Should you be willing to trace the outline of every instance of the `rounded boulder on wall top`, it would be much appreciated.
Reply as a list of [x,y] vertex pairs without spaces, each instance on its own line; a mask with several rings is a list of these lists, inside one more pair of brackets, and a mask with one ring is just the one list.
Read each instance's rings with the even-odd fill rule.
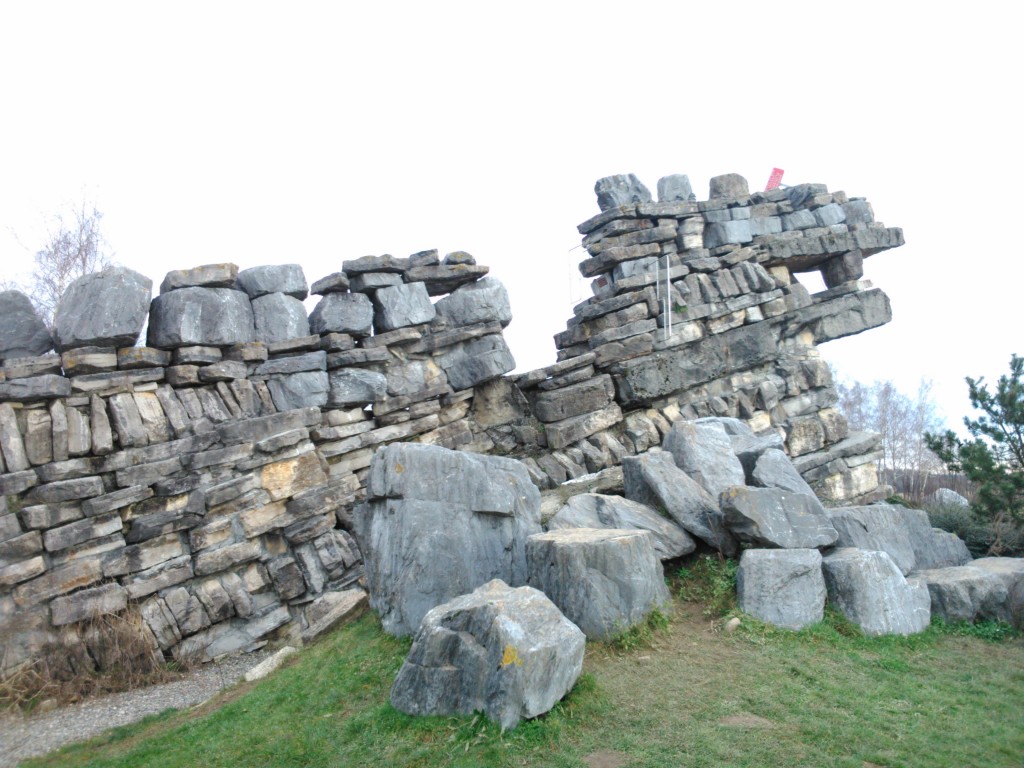
[[148,345],[159,348],[174,348],[193,345],[226,346],[255,340],[255,328],[253,312],[248,296],[243,292],[226,288],[187,287],[161,294],[151,303]]
[[109,267],[101,271],[85,275],[74,281],[65,292],[57,306],[54,319],[54,338],[56,349],[61,352],[78,347],[129,347],[134,346],[145,323],[152,293],[152,281],[144,275],[123,267]]
[[0,361],[15,358],[40,356],[51,350],[53,346],[50,334],[29,298],[19,290],[0,291],[0,317],[4,318],[0,326]]

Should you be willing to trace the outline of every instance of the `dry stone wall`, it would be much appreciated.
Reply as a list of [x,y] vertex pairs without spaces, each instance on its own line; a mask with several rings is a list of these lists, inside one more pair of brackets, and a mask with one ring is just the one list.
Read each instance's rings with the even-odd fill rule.
[[[256,646],[283,632],[312,637],[357,603],[363,585],[362,558],[353,528],[353,507],[365,498],[370,461],[379,447],[402,440],[519,458],[542,490],[616,464],[661,443],[675,421],[709,415],[736,417],[784,447],[807,482],[821,495],[847,504],[877,495],[877,436],[848,433],[819,344],[888,322],[888,298],[862,279],[864,257],[902,243],[902,233],[875,222],[868,202],[814,184],[750,195],[740,176],[713,179],[711,200],[695,202],[685,176],[662,178],[657,203],[634,176],[603,178],[596,187],[601,212],[580,226],[588,256],[579,267],[592,281],[594,296],[576,307],[565,331],[556,336],[557,363],[520,375],[501,332],[513,318],[505,288],[467,253],[364,256],[308,286],[301,267],[292,264],[244,269],[222,263],[170,272],[152,300],[149,279],[114,267],[75,283],[59,306],[52,335],[17,292],[0,292],[0,669],[9,670],[37,655],[46,643],[89,644],[82,622],[98,615],[136,611],[150,639],[168,654],[208,658]],[[811,296],[796,275],[821,270],[828,290]],[[321,298],[308,317],[303,301],[310,291]],[[147,346],[133,346],[148,319]]]

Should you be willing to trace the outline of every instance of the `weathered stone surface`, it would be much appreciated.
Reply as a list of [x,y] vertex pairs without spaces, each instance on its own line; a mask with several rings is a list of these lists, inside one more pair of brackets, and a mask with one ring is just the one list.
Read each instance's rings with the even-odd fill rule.
[[26,378],[15,379],[0,383],[0,400],[19,402],[30,402],[70,396],[72,388],[71,382],[64,377],[54,374],[45,374]]
[[614,396],[614,386],[611,376],[604,374],[564,388],[539,393],[535,398],[533,404],[534,415],[542,422],[554,422],[600,410],[609,404]]
[[45,572],[47,568],[44,559],[41,555],[9,564],[0,564],[0,587],[9,587],[36,577]]
[[324,371],[327,367],[327,353],[321,350],[271,359],[257,366],[254,373],[258,376],[264,376],[278,374],[287,374],[305,371]]
[[819,501],[814,497],[778,489],[736,486],[722,493],[719,500],[728,530],[739,540],[764,547],[792,548],[814,548],[832,545],[838,540],[838,533],[832,525]]
[[493,278],[485,278],[476,282],[463,286],[437,302],[436,306],[437,316],[452,326],[465,326],[479,323],[498,322],[504,328],[512,321],[512,313],[506,288],[501,282]]
[[107,614],[114,614],[126,608],[128,597],[126,588],[114,583],[110,583],[83,590],[69,596],[60,596],[51,601],[51,621],[54,626],[60,626]]
[[644,186],[634,174],[622,174],[605,177],[598,180],[595,185],[595,191],[599,207],[603,212],[622,206],[639,203],[651,202],[652,200],[649,190]]
[[262,553],[259,541],[247,541],[228,545],[215,549],[202,552],[194,556],[194,563],[195,575],[201,576],[219,572],[240,564],[259,558]]
[[429,298],[426,287],[423,283],[410,283],[381,288],[374,293],[373,300],[374,311],[373,326],[377,332],[388,331],[408,326],[431,322],[437,314]]
[[623,417],[622,411],[617,403],[612,403],[599,411],[574,417],[557,422],[553,422],[545,425],[545,433],[549,448],[557,450],[563,448],[598,433],[615,425],[622,421]]
[[906,580],[891,558],[884,552],[862,550],[854,548],[840,548],[824,557],[822,563],[829,601],[866,634],[874,636],[888,634],[908,635],[923,631],[930,623],[931,603],[925,583],[917,579]]
[[275,407],[280,411],[325,406],[328,402],[331,385],[326,371],[306,371],[270,378],[267,383]]
[[711,178],[709,199],[729,198],[732,199],[743,197],[749,195],[749,190],[747,181],[742,175],[732,173],[716,176]]
[[498,577],[516,585],[526,583],[525,538],[540,531],[539,494],[523,465],[507,458],[460,453],[435,446],[397,443],[380,448],[374,455],[367,481],[367,503],[357,511],[354,520],[359,547],[363,554],[371,604],[380,614],[383,625],[390,634],[410,635],[430,608]]
[[161,294],[180,289],[191,287],[224,288],[235,288],[238,271],[237,265],[226,263],[204,265],[189,269],[171,271],[167,273],[160,287]]
[[477,280],[484,277],[489,271],[488,267],[467,262],[447,263],[448,256],[445,264],[417,266],[406,271],[404,275],[406,282],[423,282],[430,296],[436,296],[454,292],[462,286],[473,283]]
[[15,603],[20,606],[32,605],[92,584],[101,579],[101,567],[97,561],[88,559],[74,561],[48,570],[43,574],[30,581],[24,581],[14,589],[13,596]]
[[71,283],[57,305],[54,318],[54,340],[56,348],[61,352],[77,347],[131,347],[136,343],[148,315],[153,281],[139,273],[123,267],[109,267],[101,271],[84,275]]
[[803,478],[795,468],[787,455],[781,449],[771,448],[764,452],[757,458],[750,476],[751,485],[768,488],[776,488],[802,494],[813,495],[814,493],[810,486]]
[[193,634],[210,625],[210,620],[200,600],[183,587],[174,587],[163,594],[164,601],[174,617],[182,636]]
[[652,611],[665,609],[670,601],[661,566],[655,553],[651,532],[638,530],[574,528],[533,535],[527,541],[528,584],[544,592],[589,639],[609,639],[644,621]]
[[947,506],[965,508],[970,507],[970,502],[962,495],[950,489],[944,488],[940,488],[935,491],[931,497],[935,504]]
[[102,480],[98,477],[86,477],[54,482],[37,486],[31,490],[24,501],[29,504],[53,504],[62,502],[99,496],[105,492]]
[[662,560],[677,558],[694,551],[696,545],[685,530],[671,520],[660,515],[648,506],[622,497],[593,493],[582,493],[571,497],[559,511],[545,523],[545,528],[549,531],[573,528],[635,529],[648,531],[653,536],[653,544],[658,557]]
[[1010,620],[1008,605],[1008,589],[1004,580],[988,568],[965,565],[919,571],[914,574],[926,584],[930,596],[932,614],[947,621]]
[[310,293],[314,295],[326,295],[330,293],[343,293],[349,291],[349,282],[348,278],[344,272],[335,272],[314,282],[310,289]]
[[285,264],[283,265],[270,265],[253,267],[240,271],[237,276],[238,286],[252,299],[275,293],[282,293],[301,301],[307,297],[308,293],[307,284],[302,267],[298,264]]
[[660,178],[657,185],[658,198],[659,202],[688,201],[692,201],[696,199],[692,189],[690,181],[687,175],[683,174],[675,174]]
[[817,549],[749,549],[743,552],[737,572],[737,596],[740,609],[764,622],[789,629],[798,630],[821,621],[824,615],[826,591],[822,568],[822,556]]
[[388,272],[368,272],[355,275],[350,282],[350,291],[362,293],[372,297],[373,293],[380,288],[403,284],[403,279],[401,274]]
[[910,528],[906,523],[905,507],[890,505],[877,504],[868,506],[832,508],[825,511],[839,535],[836,545],[840,547],[855,547],[860,549],[886,552],[905,576],[916,569],[916,561]]
[[909,538],[914,552],[915,570],[936,569],[964,565],[974,560],[966,545],[957,535],[931,526],[930,518],[925,510],[901,508],[897,511],[909,529]]
[[52,552],[62,550],[90,540],[122,532],[122,522],[118,514],[111,514],[102,516],[82,519],[57,528],[53,528],[45,531],[43,539],[46,550]]
[[53,461],[52,440],[52,425],[50,416],[47,410],[29,410],[25,415],[25,421],[26,427],[24,437],[26,455],[32,465],[48,464]]
[[61,365],[65,374],[70,377],[98,373],[109,372],[117,369],[117,350],[113,347],[105,347],[91,346],[65,350],[61,355]]
[[0,446],[7,472],[20,472],[26,470],[31,466],[26,452],[23,438],[19,429],[15,412],[12,406],[7,403],[0,403]]
[[445,350],[437,355],[436,360],[445,372],[453,389],[458,390],[468,389],[484,382],[511,371],[515,368],[515,361],[503,337],[499,335],[491,335],[475,339]]
[[0,317],[5,318],[0,328],[0,360],[37,356],[44,354],[54,348],[50,333],[27,296],[18,290],[0,291]]
[[685,530],[726,555],[734,555],[737,549],[735,540],[725,527],[725,523],[717,502],[694,480],[676,466],[671,454],[666,451],[651,451],[635,457],[622,457],[624,491],[626,498],[665,512]]
[[252,309],[254,317],[255,340],[270,344],[309,335],[309,322],[304,305],[299,299],[284,293],[268,293],[252,300]]
[[356,293],[327,293],[318,303],[309,316],[310,332],[316,334],[344,333],[359,338],[371,335],[374,314],[373,305],[367,295]]
[[161,650],[167,650],[181,641],[181,635],[173,616],[163,600],[154,596],[143,603],[140,607],[140,613],[153,634]]
[[340,369],[329,372],[329,383],[330,389],[327,404],[331,407],[346,407],[377,402],[383,399],[387,393],[387,379],[384,374],[362,369]]
[[368,604],[367,593],[361,589],[348,589],[337,592],[328,592],[315,600],[305,611],[308,625],[302,634],[303,643],[308,643],[317,637],[358,617],[364,612]]
[[729,487],[746,484],[746,477],[742,465],[733,450],[730,438],[721,424],[680,421],[674,424],[664,440],[663,448],[673,456],[676,465],[700,484],[712,497],[716,497]]
[[494,580],[429,612],[417,632],[412,648],[391,689],[391,704],[402,712],[418,715],[469,714],[478,710],[505,728],[514,728],[522,718],[533,718],[547,711],[570,690],[581,672],[585,642],[584,636],[543,593],[529,587],[511,588],[499,580]]
[[148,334],[148,345],[167,349],[195,345],[225,346],[255,340],[255,327],[250,300],[244,292],[223,288],[188,287],[162,294],[152,301]]

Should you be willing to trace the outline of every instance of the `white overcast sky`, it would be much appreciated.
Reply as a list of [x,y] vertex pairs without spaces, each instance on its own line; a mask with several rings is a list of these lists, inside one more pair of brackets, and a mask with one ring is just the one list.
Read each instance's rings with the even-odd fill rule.
[[0,3],[0,278],[25,276],[48,214],[87,198],[104,212],[103,228],[118,261],[159,281],[168,270],[224,261],[250,266],[297,261],[310,282],[365,254],[403,255],[429,248],[469,251],[509,288],[515,320],[505,334],[522,371],[554,362],[553,336],[589,291],[578,275],[577,224],[598,211],[592,185],[602,175],[634,172],[654,191],[659,176],[686,172],[703,200],[710,176],[737,171],[761,189],[775,165],[785,170],[784,183],[816,182],[871,200],[878,220],[905,230],[907,246],[869,259],[865,276],[890,294],[895,319],[889,326],[822,347],[843,373],[867,382],[890,378],[911,393],[922,376],[935,380],[937,401],[952,425],[968,410],[964,375],[999,376],[1020,344],[1020,294],[1024,269],[1013,227],[1022,218],[1017,186],[1022,178],[1020,13],[1012,3],[621,3],[432,3],[79,2]]

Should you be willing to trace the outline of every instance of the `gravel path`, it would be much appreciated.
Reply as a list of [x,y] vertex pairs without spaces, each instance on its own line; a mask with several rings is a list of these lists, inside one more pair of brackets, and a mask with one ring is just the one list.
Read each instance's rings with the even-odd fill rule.
[[268,657],[270,652],[262,651],[229,658],[203,666],[176,681],[88,700],[40,715],[26,717],[0,713],[0,768],[12,768],[26,758],[45,754],[67,744],[87,739],[113,727],[125,725],[170,708],[183,709],[202,703],[241,679],[247,671]]

